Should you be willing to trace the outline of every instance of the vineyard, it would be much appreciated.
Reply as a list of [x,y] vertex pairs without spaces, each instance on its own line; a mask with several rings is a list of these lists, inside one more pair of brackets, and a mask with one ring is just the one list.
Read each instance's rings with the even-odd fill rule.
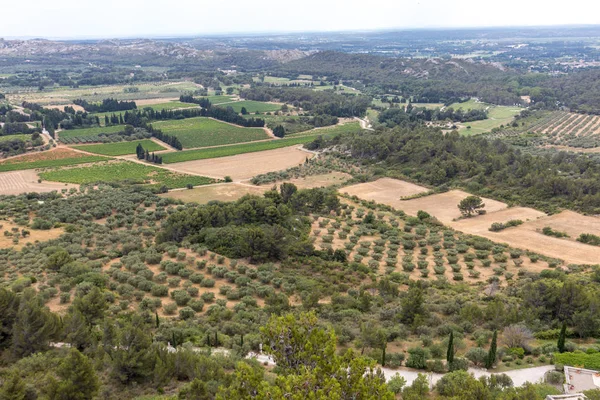
[[209,178],[178,173],[146,165],[130,162],[110,162],[106,163],[99,163],[88,166],[52,170],[40,173],[39,176],[44,180],[58,182],[78,184],[115,183],[140,184],[146,185],[165,186],[170,189],[185,187],[189,185],[194,186],[198,186],[213,183],[216,181]]
[[112,156],[118,156],[131,154],[135,154],[137,145],[141,144],[144,149],[150,152],[165,150],[165,148],[151,140],[137,140],[139,141],[122,142],[103,144],[94,144],[79,146],[73,146],[73,148],[91,153]]
[[547,144],[573,147],[588,148],[600,147],[600,117],[596,116],[563,112],[556,112],[549,115],[539,121],[528,129],[529,131],[542,134],[547,137]]

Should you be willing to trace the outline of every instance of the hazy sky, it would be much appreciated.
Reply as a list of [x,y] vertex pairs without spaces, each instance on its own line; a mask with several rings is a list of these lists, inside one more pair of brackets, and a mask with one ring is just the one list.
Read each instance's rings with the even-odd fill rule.
[[64,1],[40,0],[5,0],[1,7],[0,37],[45,37],[49,38],[170,36],[218,33],[356,30],[390,28],[467,27],[483,26],[579,24],[600,24],[600,0],[571,0],[567,2],[555,0],[507,0],[497,1],[473,0],[302,0],[291,1],[257,0],[172,0],[88,0]]

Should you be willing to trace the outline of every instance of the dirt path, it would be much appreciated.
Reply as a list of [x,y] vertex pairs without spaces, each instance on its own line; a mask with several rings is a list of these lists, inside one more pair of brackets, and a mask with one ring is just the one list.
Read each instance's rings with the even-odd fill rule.
[[355,120],[358,120],[362,129],[373,131],[372,125],[369,123],[368,118],[362,119],[355,117]]

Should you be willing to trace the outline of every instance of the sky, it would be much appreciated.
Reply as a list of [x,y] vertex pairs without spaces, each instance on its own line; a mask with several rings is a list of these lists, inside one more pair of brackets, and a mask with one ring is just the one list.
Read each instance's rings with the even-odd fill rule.
[[555,0],[506,0],[491,2],[483,0],[309,0],[284,1],[262,0],[173,0],[82,0],[70,1],[28,0],[24,1],[3,1],[0,12],[3,16],[0,26],[0,38],[112,38],[198,36],[210,34],[361,30],[460,27],[531,26],[549,25],[600,24],[600,0],[571,0],[567,2]]

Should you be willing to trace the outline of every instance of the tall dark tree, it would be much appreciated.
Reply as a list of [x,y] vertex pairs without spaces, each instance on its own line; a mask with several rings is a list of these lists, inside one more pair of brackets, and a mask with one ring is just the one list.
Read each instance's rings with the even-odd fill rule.
[[565,347],[566,339],[566,335],[567,325],[566,321],[563,321],[563,322],[560,333],[558,339],[557,346],[558,350],[560,353],[564,353],[566,349]]
[[495,364],[497,355],[496,356],[497,350],[497,331],[495,330],[493,334],[491,343],[489,351],[486,359],[485,366],[488,370],[490,368]]
[[454,338],[453,331],[451,331],[450,334],[448,344],[446,359],[449,366],[453,363],[454,359],[455,350],[454,347]]

